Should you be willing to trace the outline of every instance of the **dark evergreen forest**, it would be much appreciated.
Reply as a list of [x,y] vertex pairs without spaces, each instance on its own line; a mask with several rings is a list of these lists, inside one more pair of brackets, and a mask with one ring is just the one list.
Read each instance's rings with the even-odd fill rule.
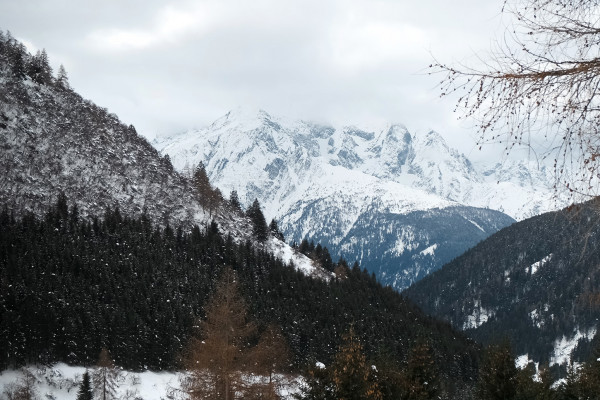
[[[600,315],[600,260],[598,202],[594,201],[557,212],[546,213],[512,225],[500,231],[408,289],[403,293],[422,307],[427,312],[450,321],[457,327],[462,327],[468,317],[481,308],[494,311],[488,320],[476,328],[465,330],[469,335],[484,345],[509,337],[516,355],[524,354],[543,363],[551,361],[555,341],[563,336],[570,339],[577,331],[593,333]],[[582,338],[573,356],[576,361],[587,361],[594,347],[590,338]]]
[[195,226],[189,233],[177,227],[158,228],[144,214],[135,219],[122,215],[117,208],[107,209],[102,218],[80,219],[75,205],[69,205],[66,196],[62,195],[42,220],[31,214],[16,217],[6,206],[0,215],[0,369],[35,362],[48,363],[58,361],[87,365],[95,363],[100,349],[109,348],[118,365],[132,370],[177,368],[179,355],[190,335],[195,321],[203,316],[203,306],[224,266],[231,266],[239,275],[243,294],[250,306],[250,314],[261,328],[271,323],[280,325],[293,353],[292,370],[300,370],[309,359],[329,363],[341,343],[341,336],[351,326],[364,341],[365,350],[371,358],[383,354],[399,362],[406,359],[412,346],[419,340],[426,340],[432,344],[436,362],[448,377],[470,380],[476,375],[478,349],[474,344],[448,325],[426,316],[415,306],[392,289],[383,287],[357,265],[349,269],[343,259],[336,267],[347,269],[347,277],[329,282],[308,277],[276,259],[263,249],[250,243],[236,243],[229,237],[220,234],[215,222],[206,227]]

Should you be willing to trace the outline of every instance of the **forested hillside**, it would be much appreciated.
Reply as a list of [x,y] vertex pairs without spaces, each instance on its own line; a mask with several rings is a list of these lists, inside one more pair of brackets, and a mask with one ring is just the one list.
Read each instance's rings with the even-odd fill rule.
[[576,360],[587,360],[591,352],[589,343],[597,332],[600,315],[600,260],[598,203],[594,201],[580,206],[534,217],[507,227],[446,265],[442,269],[409,288],[403,293],[422,307],[424,311],[449,321],[458,329],[464,329],[469,335],[483,343],[489,343],[503,337],[510,339],[517,354],[526,354],[538,361],[564,364],[572,350]]
[[0,32],[0,172],[0,202],[18,210],[28,210],[42,214],[61,190],[79,204],[81,216],[99,215],[108,207],[119,206],[123,212],[141,214],[144,209],[150,218],[163,225],[169,222],[201,223],[207,218],[190,185],[174,171],[168,158],[164,158],[131,126],[127,126],[107,110],[82,97],[70,88],[66,72],[62,67],[55,78],[45,50],[32,55],[27,52],[23,44],[17,41],[8,33]]
[[406,360],[409,351],[418,340],[426,340],[434,350],[436,365],[443,366],[444,376],[462,380],[474,379],[478,351],[475,345],[448,325],[425,316],[411,303],[391,289],[382,287],[369,274],[357,267],[347,268],[344,262],[337,267],[346,269],[346,278],[329,282],[308,277],[262,251],[249,242],[237,244],[229,237],[220,235],[216,223],[206,230],[195,227],[189,232],[177,227],[158,228],[144,215],[134,219],[121,214],[118,209],[107,210],[102,218],[87,220],[79,217],[75,205],[67,205],[66,197],[60,196],[56,205],[40,220],[32,214],[16,216],[5,208],[0,217],[0,318],[3,328],[0,334],[0,365],[4,367],[21,365],[26,363],[63,361],[85,365],[95,362],[101,347],[110,349],[118,365],[133,369],[172,369],[178,367],[178,356],[189,337],[195,319],[203,316],[203,305],[223,267],[230,266],[237,272],[252,317],[262,329],[268,324],[280,325],[293,353],[293,369],[297,370],[311,359],[329,363],[340,342],[342,334],[351,326],[364,341],[365,351],[373,357],[382,352],[396,361]]

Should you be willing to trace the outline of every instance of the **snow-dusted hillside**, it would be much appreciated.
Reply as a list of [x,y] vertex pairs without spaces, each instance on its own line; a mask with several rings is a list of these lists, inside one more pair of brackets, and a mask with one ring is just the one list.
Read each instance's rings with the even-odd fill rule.
[[597,277],[600,271],[600,257],[598,213],[598,202],[591,201],[572,208],[543,214],[516,223],[493,235],[434,273],[402,292],[428,314],[445,319],[458,329],[468,330],[470,337],[485,345],[496,342],[499,336],[509,339],[517,354],[527,354],[530,359],[551,365],[585,361],[591,356],[596,343],[593,339],[599,329],[600,308],[595,306],[599,287]]
[[[176,169],[183,171],[190,170],[202,160],[212,181],[226,195],[235,189],[245,207],[258,197],[268,218],[277,218],[288,240],[298,241],[306,237],[321,241],[336,253],[342,252],[350,261],[357,259],[368,268],[376,270],[375,265],[387,264],[385,271],[377,271],[383,281],[401,288],[434,269],[512,221],[508,216],[484,208],[503,208],[519,218],[549,207],[540,193],[541,180],[529,187],[526,180],[510,176],[501,184],[497,183],[501,168],[479,173],[468,159],[449,147],[438,133],[431,132],[421,137],[412,136],[402,125],[389,125],[367,130],[351,127],[334,128],[330,126],[273,117],[266,112],[237,109],[222,117],[206,128],[159,139],[153,143],[162,153],[169,155]],[[423,220],[430,228],[432,221],[424,216],[436,210],[459,210],[463,210],[460,219],[469,222],[471,214],[485,214],[478,223],[468,223],[463,241],[450,243],[458,228],[447,219],[460,214],[450,212],[438,213],[439,223],[446,228],[435,234],[423,226]],[[397,231],[383,224],[384,216],[393,216]],[[506,196],[510,192],[511,202],[497,203]],[[419,264],[420,273],[414,273],[415,264]],[[516,197],[526,199],[519,204]]]
[[[134,127],[125,125],[113,114],[83,98],[70,89],[54,84],[40,84],[27,77],[16,81],[11,75],[10,64],[0,55],[0,205],[18,214],[29,211],[42,215],[57,199],[61,192],[65,193],[70,204],[76,204],[81,218],[102,217],[106,209],[118,207],[123,216],[138,217],[144,212],[154,222],[161,225],[205,226],[213,219],[217,221],[221,230],[232,235],[234,240],[241,241],[252,238],[250,222],[241,216],[223,209],[213,216],[203,208],[193,188],[173,167],[168,159],[163,157],[142,137],[137,134]],[[273,239],[263,245],[306,273],[326,277],[324,271],[315,268],[307,257],[291,250],[288,245]]]

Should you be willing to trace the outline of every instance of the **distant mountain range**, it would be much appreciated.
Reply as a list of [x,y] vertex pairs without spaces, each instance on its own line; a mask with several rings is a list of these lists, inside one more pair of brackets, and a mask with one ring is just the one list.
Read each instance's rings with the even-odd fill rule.
[[430,132],[422,136],[412,134],[402,125],[394,124],[368,129],[353,127],[335,127],[275,117],[262,110],[235,109],[205,128],[158,139],[152,142],[163,155],[168,155],[177,171],[190,170],[200,162],[204,163],[211,180],[226,195],[235,189],[245,207],[257,197],[269,218],[276,218],[288,241],[300,241],[305,238],[323,243],[334,253],[359,262],[377,275],[383,283],[402,289],[449,261],[499,229],[514,222],[513,218],[521,219],[554,208],[550,174],[546,169],[536,170],[527,162],[510,162],[479,170],[466,157],[450,147],[438,133]]

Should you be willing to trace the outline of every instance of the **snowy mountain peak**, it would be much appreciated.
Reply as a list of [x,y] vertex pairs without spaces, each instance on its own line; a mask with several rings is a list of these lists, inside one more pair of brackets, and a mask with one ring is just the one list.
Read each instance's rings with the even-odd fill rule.
[[263,110],[259,109],[244,107],[238,107],[231,110],[223,116],[212,123],[209,128],[214,129],[222,129],[227,127],[232,128],[237,128],[246,131],[250,131],[254,129],[257,129],[265,125],[276,125],[276,124],[270,114]]
[[[259,199],[267,219],[276,218],[288,241],[299,241],[306,237],[315,239],[330,247],[334,254],[343,254],[351,259],[355,257],[366,266],[379,265],[387,270],[379,275],[381,280],[401,288],[439,266],[450,255],[454,256],[513,220],[498,212],[473,208],[503,209],[519,219],[547,206],[539,195],[542,175],[528,186],[520,185],[522,173],[521,169],[480,173],[465,156],[449,146],[441,135],[434,131],[419,135],[413,134],[402,124],[388,124],[373,128],[364,128],[350,125],[338,127],[276,117],[264,111],[239,108],[230,112],[206,128],[155,141],[154,145],[164,154],[169,154],[175,168],[186,170],[202,160],[212,181],[226,196],[235,189],[243,205],[248,207],[255,198]],[[503,187],[497,184],[498,174],[507,174]],[[408,263],[404,271],[395,270],[403,263]],[[461,235],[453,231],[461,226]]]
[[449,148],[444,138],[437,132],[432,130],[423,136],[423,137],[422,141],[425,146],[440,146],[449,149]]
[[[282,200],[290,201],[297,189],[306,190],[317,177],[333,175],[327,172],[331,167],[359,173],[358,183],[375,179],[384,182],[393,182],[439,196],[441,200],[474,206],[502,210],[517,219],[522,219],[544,211],[552,210],[562,205],[546,200],[553,198],[552,181],[549,172],[528,161],[507,162],[494,166],[474,166],[465,156],[449,146],[441,134],[432,130],[424,134],[411,134],[405,126],[396,123],[367,128],[352,126],[337,127],[287,119],[273,115],[261,109],[237,107],[206,128],[156,140],[154,144],[162,153],[169,154],[176,169],[190,168],[201,160],[207,165],[210,177],[226,194],[233,189],[237,190],[246,206],[256,197],[262,198],[270,217],[281,216],[288,204],[282,204]],[[245,177],[251,183],[240,188],[241,177]]]

